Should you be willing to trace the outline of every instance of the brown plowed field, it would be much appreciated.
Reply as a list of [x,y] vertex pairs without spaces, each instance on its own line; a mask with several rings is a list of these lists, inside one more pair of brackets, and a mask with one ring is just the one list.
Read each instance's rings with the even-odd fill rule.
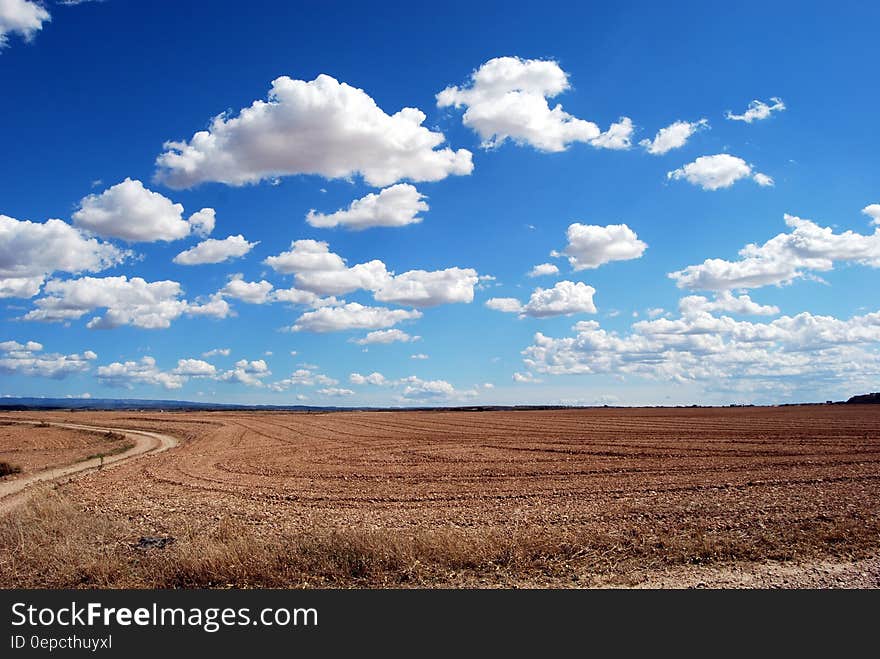
[[0,420],[0,462],[5,462],[21,469],[19,473],[7,478],[21,478],[31,473],[53,467],[75,463],[92,456],[119,452],[131,445],[123,437],[96,431],[64,429],[55,426],[11,423]]
[[[277,586],[367,585],[470,586],[631,584],[673,567],[782,560],[786,562],[866,559],[880,549],[880,406],[805,406],[776,408],[670,409],[600,409],[564,411],[301,413],[8,413],[5,418],[33,418],[158,431],[179,437],[183,445],[165,453],[139,459],[108,472],[86,475],[63,487],[53,506],[101,524],[100,539],[82,538],[83,545],[115,557],[119,565],[78,565],[75,577],[60,567],[55,574],[36,575],[37,561],[15,555],[14,585]],[[141,536],[175,537],[166,548],[145,551],[133,548]],[[32,508],[15,513],[38,529],[40,518],[62,513]]]

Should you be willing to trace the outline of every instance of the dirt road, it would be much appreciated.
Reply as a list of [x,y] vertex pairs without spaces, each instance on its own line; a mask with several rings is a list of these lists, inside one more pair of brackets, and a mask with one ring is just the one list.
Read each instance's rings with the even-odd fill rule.
[[[125,435],[135,445],[121,453],[102,458],[94,458],[63,466],[47,469],[4,482],[0,482],[0,515],[4,514],[24,502],[28,498],[30,486],[39,483],[46,483],[59,480],[100,468],[109,468],[147,454],[158,453],[177,446],[178,442],[174,437],[160,433],[66,423],[50,423],[54,426],[72,429],[97,431],[102,432],[111,431]],[[24,424],[35,424],[38,422],[20,421]]]

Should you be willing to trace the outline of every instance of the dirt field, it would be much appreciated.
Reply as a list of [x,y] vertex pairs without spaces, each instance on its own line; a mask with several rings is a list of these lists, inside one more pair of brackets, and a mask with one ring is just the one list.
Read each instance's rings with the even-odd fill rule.
[[97,455],[110,455],[123,451],[131,445],[123,437],[112,433],[65,429],[51,426],[13,424],[0,420],[0,463],[5,462],[18,468],[21,471],[6,478],[21,478],[33,472],[53,467],[74,463]]
[[4,418],[36,418],[169,433],[183,441],[180,447],[74,480],[0,521],[0,586],[259,586],[548,587],[617,586],[878,586],[880,539],[880,406],[806,406],[778,408],[673,409],[612,409],[511,412],[386,412],[315,414],[245,413],[9,413]]

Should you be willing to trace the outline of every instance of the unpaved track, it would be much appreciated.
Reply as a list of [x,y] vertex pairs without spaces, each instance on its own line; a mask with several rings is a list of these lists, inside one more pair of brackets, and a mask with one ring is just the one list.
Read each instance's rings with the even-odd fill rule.
[[[147,454],[155,454],[177,446],[179,442],[172,436],[154,432],[66,423],[52,422],[51,425],[71,429],[105,432],[109,431],[122,434],[135,444],[130,448],[122,453],[101,458],[94,458],[59,467],[50,468],[15,479],[0,483],[0,515],[5,514],[26,501],[32,485],[52,482],[102,468],[109,468]],[[37,421],[20,421],[19,423],[37,425]]]

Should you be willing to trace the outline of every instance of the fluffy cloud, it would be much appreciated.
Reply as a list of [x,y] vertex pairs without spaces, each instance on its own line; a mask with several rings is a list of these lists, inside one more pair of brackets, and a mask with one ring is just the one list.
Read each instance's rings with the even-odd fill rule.
[[513,381],[517,383],[540,383],[544,381],[531,373],[527,373],[515,372],[512,377]]
[[228,348],[216,348],[202,353],[202,356],[208,358],[214,356],[229,356],[232,351]]
[[338,381],[323,374],[314,372],[314,368],[301,368],[293,372],[290,377],[284,379],[270,384],[268,387],[274,391],[285,391],[290,388],[296,386],[303,386],[308,387],[320,385],[326,386],[338,384]]
[[775,185],[773,178],[765,174],[761,173],[755,173],[752,178],[759,186],[766,187],[771,187]]
[[679,309],[682,314],[691,314],[701,312],[715,312],[720,311],[743,315],[776,315],[780,311],[778,307],[771,305],[761,305],[755,302],[747,295],[734,296],[730,291],[720,291],[711,302],[707,297],[693,295],[682,298],[679,303]]
[[109,188],[102,193],[89,195],[81,200],[79,209],[71,216],[75,224],[100,236],[118,238],[131,242],[173,241],[188,236],[192,230],[201,235],[214,225],[214,209],[203,209],[192,215],[188,221],[183,219],[184,208],[181,204],[173,202],[159,193],[148,190],[141,181],[127,178],[120,183]]
[[99,278],[88,277],[72,280],[49,280],[44,289],[45,295],[34,302],[35,309],[28,312],[22,319],[30,321],[60,322],[77,319],[97,309],[106,309],[104,315],[92,318],[86,325],[91,329],[106,329],[127,325],[148,329],[167,328],[171,322],[183,314],[202,316],[226,317],[230,309],[223,299],[213,298],[205,304],[192,304],[181,298],[183,292],[179,283],[172,280],[148,282],[138,277],[119,276]]
[[276,289],[271,295],[271,301],[276,302],[284,302],[296,305],[306,305],[315,308],[319,308],[325,306],[337,306],[340,302],[336,297],[320,297],[312,292],[291,288],[289,289]]
[[216,222],[216,211],[212,208],[203,208],[190,216],[188,220],[193,234],[202,237],[209,235],[213,232]]
[[621,117],[617,123],[612,123],[608,130],[602,133],[590,142],[594,147],[615,150],[625,150],[631,148],[631,139],[634,129],[632,120],[628,117]]
[[263,359],[250,361],[243,359],[236,362],[233,369],[228,370],[218,375],[216,378],[221,381],[242,384],[246,386],[260,387],[264,386],[262,379],[271,375],[271,373],[266,362]]
[[468,303],[473,300],[474,286],[480,281],[476,270],[455,267],[437,271],[411,270],[395,276],[382,261],[374,260],[349,267],[340,256],[330,251],[327,243],[313,240],[297,240],[292,243],[289,251],[268,258],[263,261],[277,272],[294,275],[298,288],[320,295],[339,295],[359,290],[370,290],[377,301],[420,307],[427,307],[456,302]]
[[448,382],[443,380],[426,381],[415,376],[411,376],[402,380],[405,384],[402,392],[403,398],[416,399],[445,398],[453,396],[456,392],[455,387]]
[[333,397],[341,397],[350,396],[356,393],[351,389],[331,387],[318,390],[317,389],[317,393],[321,395]]
[[561,252],[552,252],[551,256],[566,256],[575,271],[596,268],[611,261],[630,260],[641,257],[647,246],[626,224],[602,226],[573,223],[567,229],[568,246]]
[[655,155],[662,155],[674,149],[683,147],[691,136],[699,130],[709,126],[707,119],[703,118],[695,122],[677,121],[670,125],[659,130],[653,139],[644,139],[638,143],[649,153]]
[[401,388],[400,400],[421,401],[435,401],[439,399],[451,400],[472,398],[478,394],[474,389],[464,390],[458,390],[450,383],[444,380],[424,380],[416,376],[409,376],[394,382],[394,386]]
[[179,359],[176,367],[172,373],[191,377],[213,377],[216,373],[216,367],[208,362],[202,360],[189,358],[191,359]]
[[750,102],[746,111],[742,114],[737,115],[729,111],[725,115],[728,120],[742,121],[749,124],[757,120],[762,120],[768,118],[772,112],[784,111],[786,107],[781,99],[777,97],[771,97],[771,105],[759,100],[754,100]]
[[43,345],[37,342],[29,341],[24,344],[13,341],[0,342],[0,373],[11,375],[37,376],[57,379],[61,379],[71,374],[87,371],[97,356],[94,352],[88,350],[81,354],[76,353],[67,355],[43,352]]
[[209,297],[207,301],[191,303],[187,304],[186,309],[187,315],[199,317],[210,317],[218,319],[226,318],[233,314],[230,306],[222,297],[218,292]]
[[549,263],[542,263],[534,266],[527,276],[533,278],[542,276],[559,275],[559,269],[556,265]]
[[56,271],[73,273],[101,271],[124,261],[130,254],[111,245],[83,235],[80,231],[58,219],[51,219],[44,223],[22,221],[0,214],[0,297],[31,297],[37,294],[46,277]]
[[187,302],[178,298],[183,294],[179,283],[171,281],[146,282],[143,278],[119,276],[102,278],[86,277],[74,280],[50,280],[45,287],[45,296],[34,301],[37,308],[25,314],[24,320],[57,321],[77,319],[95,309],[106,308],[104,316],[95,317],[88,324],[88,328],[108,328],[129,324],[143,328],[165,328],[186,310]]
[[374,372],[366,376],[356,372],[350,374],[349,379],[350,383],[356,385],[363,385],[368,384],[378,386],[383,386],[390,383],[385,377],[385,376],[378,372]]
[[200,242],[195,246],[176,255],[173,260],[176,264],[185,265],[210,264],[220,263],[230,259],[244,256],[256,246],[258,242],[249,242],[240,234],[220,240],[216,239],[210,239]]
[[519,313],[521,317],[531,317],[540,318],[581,313],[596,313],[596,309],[593,299],[595,292],[594,288],[581,282],[561,281],[555,284],[553,288],[548,289],[538,288],[533,292],[527,304],[523,305],[514,298],[494,298],[487,301],[486,306],[495,310],[511,313]]
[[706,190],[715,190],[732,186],[737,180],[750,177],[762,187],[773,185],[773,178],[758,172],[753,173],[752,167],[741,158],[727,154],[717,154],[710,156],[702,156],[680,168],[667,173],[667,178],[671,180],[683,179]]
[[237,274],[218,292],[223,296],[231,297],[252,304],[263,304],[270,301],[270,294],[273,289],[273,285],[269,281],[262,280],[259,282],[248,282],[244,281],[241,274]]
[[429,355],[422,353],[418,353],[410,355],[410,358],[416,360],[425,360],[429,359]]
[[329,251],[328,243],[309,239],[292,241],[290,250],[274,256],[267,257],[264,262],[277,272],[284,274],[299,274],[307,272],[339,271],[346,269],[345,261],[338,255]]
[[528,144],[541,151],[554,152],[563,151],[573,142],[591,142],[600,137],[600,130],[595,123],[577,118],[565,112],[560,104],[550,108],[548,100],[569,89],[568,76],[554,60],[526,60],[515,57],[499,57],[488,61],[471,75],[470,86],[461,88],[451,85],[436,95],[438,107],[466,107],[462,122],[481,136],[483,148],[498,147],[509,139],[518,144]]
[[114,362],[106,366],[100,366],[97,370],[97,378],[105,385],[130,389],[136,384],[143,384],[161,386],[168,390],[180,389],[186,381],[186,376],[161,370],[157,367],[155,358],[146,356],[138,361]]
[[32,297],[38,293],[45,279],[42,275],[35,277],[22,277],[0,278],[0,298],[18,297],[23,298],[27,298]]
[[195,133],[189,142],[167,142],[163,153],[157,159],[157,178],[173,188],[185,188],[210,180],[238,186],[284,175],[315,174],[328,178],[349,178],[360,174],[370,184],[378,187],[390,185],[402,179],[417,181],[437,181],[452,175],[469,175],[473,168],[471,152],[463,149],[457,151],[441,146],[445,141],[443,134],[424,127],[425,114],[416,108],[405,108],[392,115],[386,114],[365,91],[339,82],[328,75],[320,75],[313,81],[295,80],[285,76],[274,79],[267,101],[258,100],[234,116],[222,114],[214,118],[209,129]]
[[[328,306],[338,306],[341,302],[334,297],[326,297],[322,298],[311,292],[294,288],[286,289],[275,289],[272,283],[265,280],[254,282],[245,281],[241,273],[232,274],[226,285],[212,296],[212,301],[217,300],[222,301],[226,297],[240,300],[249,304],[289,303],[295,305],[302,305],[317,308]],[[195,313],[191,304],[187,313]]]
[[51,20],[49,12],[38,3],[27,0],[0,0],[0,51],[8,44],[8,35],[15,33],[27,41],[31,40],[38,31],[42,29],[43,23]]
[[292,327],[292,331],[308,331],[321,333],[359,329],[380,329],[390,327],[402,321],[420,318],[423,314],[416,310],[391,309],[383,307],[370,307],[355,303],[349,303],[341,306],[331,307],[325,307],[305,313],[298,319]]
[[348,209],[337,211],[331,214],[323,214],[311,209],[306,217],[307,223],[315,227],[328,228],[340,226],[354,230],[361,230],[373,227],[398,227],[421,222],[423,218],[417,215],[430,209],[423,196],[413,185],[403,183],[383,189],[378,194],[370,193],[363,197],[352,202]]
[[351,339],[352,342],[360,345],[381,344],[388,344],[396,342],[412,342],[417,341],[422,337],[418,336],[413,336],[399,329],[390,329],[388,330],[377,330],[370,332],[362,338],[358,339]]
[[862,213],[872,218],[872,223],[875,224],[880,225],[880,204],[871,204],[862,209]]
[[774,383],[777,388],[791,379],[808,378],[813,382],[830,381],[841,383],[868,382],[880,375],[880,311],[844,320],[804,313],[760,323],[735,320],[726,316],[714,316],[705,312],[694,312],[673,320],[661,319],[634,323],[630,334],[622,335],[604,330],[594,321],[576,323],[575,336],[556,339],[537,333],[531,346],[523,351],[525,365],[534,371],[550,374],[607,373],[619,376],[631,375],[678,382],[703,381],[713,385],[730,380]]
[[395,380],[390,380],[377,371],[365,376],[355,372],[350,374],[349,381],[352,385],[361,386],[370,385],[375,386],[388,387],[398,390],[399,394],[398,399],[402,401],[434,400],[439,399],[460,399],[471,398],[477,395],[476,389],[458,390],[451,384],[444,380],[425,380],[415,376],[410,376]]
[[596,313],[596,308],[592,298],[595,293],[594,288],[581,282],[559,281],[550,289],[537,288],[532,294],[529,301],[522,309],[522,315],[539,318],[562,315],[569,315],[577,313]]
[[516,298],[490,298],[485,302],[485,306],[490,309],[506,313],[520,313],[523,306],[520,300]]
[[464,269],[455,267],[437,271],[412,270],[390,278],[374,291],[374,298],[378,301],[418,307],[429,307],[451,303],[469,303],[473,301],[474,287],[480,279],[474,269]]
[[861,235],[850,230],[837,234],[829,227],[822,227],[811,221],[786,214],[783,218],[792,231],[779,234],[762,245],[750,244],[739,251],[741,259],[737,261],[711,259],[670,274],[680,288],[719,291],[740,288],[754,288],[774,284],[785,284],[808,275],[810,271],[826,272],[833,269],[835,261],[850,261],[871,267],[880,267],[880,227],[871,235]]

